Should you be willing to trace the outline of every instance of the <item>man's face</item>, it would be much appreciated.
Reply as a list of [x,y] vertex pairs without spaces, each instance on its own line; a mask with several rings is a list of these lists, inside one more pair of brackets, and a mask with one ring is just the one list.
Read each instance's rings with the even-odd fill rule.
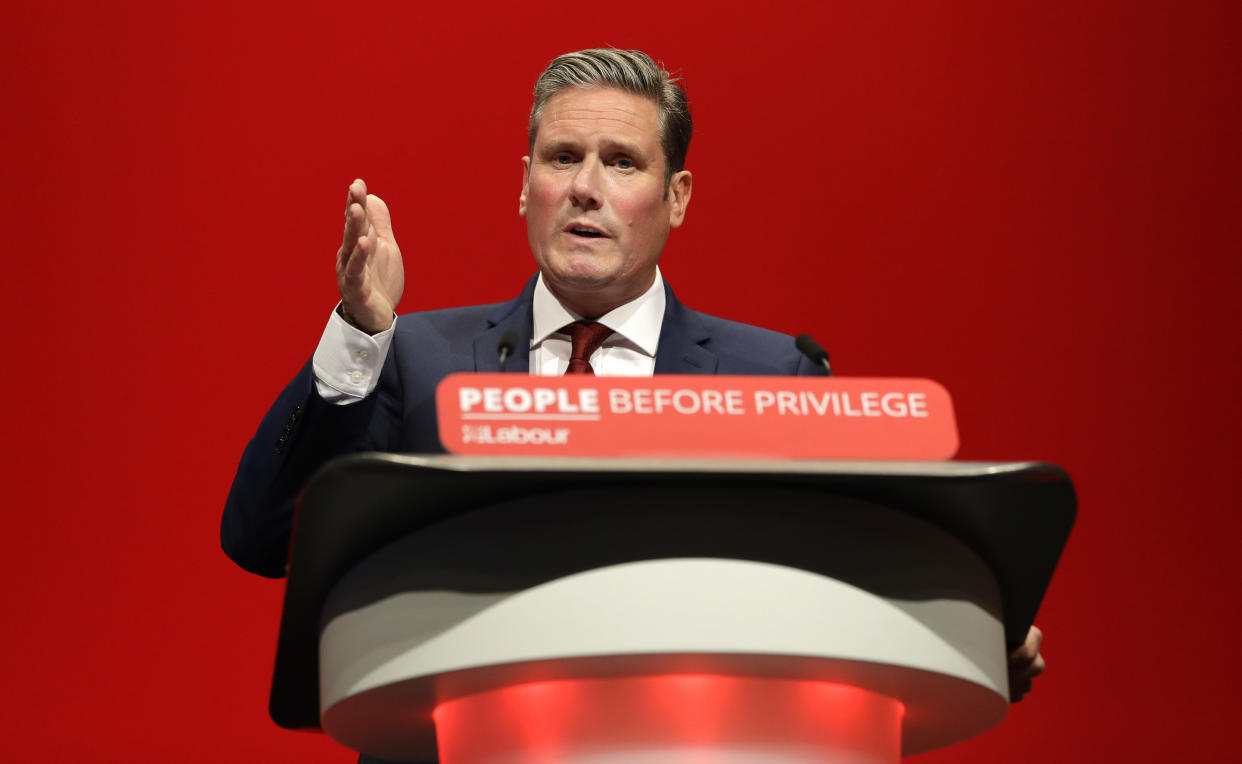
[[648,99],[611,88],[572,88],[554,95],[546,102],[530,157],[523,157],[524,181],[518,210],[526,220],[530,247],[550,290],[577,313],[592,319],[642,294],[653,282],[657,262],[671,228],[681,225],[690,196],[691,180],[689,172],[677,172],[665,194],[665,162],[658,134],[658,107]]

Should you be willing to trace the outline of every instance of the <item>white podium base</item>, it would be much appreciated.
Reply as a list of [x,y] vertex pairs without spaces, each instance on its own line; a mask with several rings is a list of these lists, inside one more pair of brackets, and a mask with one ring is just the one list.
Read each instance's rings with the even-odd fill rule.
[[[709,522],[715,539],[764,532],[755,526],[753,506],[769,506],[763,521],[782,523],[782,549],[792,543],[811,569],[740,559],[701,557],[639,560],[557,575],[543,561],[571,554],[586,560],[607,559],[609,547],[644,543],[626,496],[601,500],[598,491],[589,492],[591,534],[583,535],[584,511],[524,503],[500,504],[445,521],[385,547],[341,579],[325,606],[320,643],[321,723],[327,733],[350,748],[390,760],[427,759],[437,750],[432,711],[472,706],[469,697],[524,685],[561,681],[690,675],[851,685],[902,704],[899,751],[908,755],[957,742],[995,725],[1007,712],[1006,660],[999,597],[991,571],[962,542],[919,519],[885,507],[838,498],[825,508],[822,495],[766,490],[755,494],[749,518],[708,507],[669,518],[661,533],[691,540]],[[620,729],[649,712],[638,706],[608,713]],[[487,764],[581,759],[506,758],[499,754]],[[892,758],[828,759],[811,757],[792,761],[896,761]],[[651,761],[696,762],[696,757],[669,759],[662,747]],[[759,751],[728,744],[742,762]],[[683,506],[693,507],[698,494],[686,488]],[[523,713],[542,714],[539,703],[524,703]],[[574,506],[574,492],[566,491],[564,506]],[[763,761],[781,760],[765,747]],[[725,762],[721,747],[709,759]]]

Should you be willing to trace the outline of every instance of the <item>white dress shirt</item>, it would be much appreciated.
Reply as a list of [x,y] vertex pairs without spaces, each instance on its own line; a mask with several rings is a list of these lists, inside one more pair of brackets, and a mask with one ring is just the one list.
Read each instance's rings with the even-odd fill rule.
[[[314,354],[312,364],[318,392],[325,401],[340,405],[356,402],[374,392],[397,325],[372,336],[352,326],[334,308]],[[650,376],[654,373],[655,357],[666,304],[662,278],[658,268],[653,283],[642,295],[600,317],[598,321],[614,331],[588,359],[598,376]],[[529,367],[531,375],[562,376],[568,365],[571,349],[570,335],[560,332],[561,328],[582,318],[562,305],[545,285],[540,274],[533,293],[533,331],[529,355]]]

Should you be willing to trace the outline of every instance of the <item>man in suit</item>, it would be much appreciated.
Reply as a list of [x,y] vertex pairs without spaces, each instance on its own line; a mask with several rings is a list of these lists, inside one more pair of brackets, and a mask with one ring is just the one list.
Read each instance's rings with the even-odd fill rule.
[[[589,368],[593,373],[636,376],[657,373],[758,374],[823,374],[823,369],[802,355],[788,336],[694,312],[681,304],[662,280],[657,263],[671,230],[683,222],[692,194],[692,175],[684,168],[693,126],[685,94],[670,75],[643,52],[611,50],[578,51],[555,59],[536,82],[519,204],[538,271],[518,297],[507,303],[394,316],[405,285],[403,266],[386,204],[358,179],[348,189],[344,237],[336,259],[340,300],[313,358],[283,391],[245,451],[221,522],[223,549],[243,568],[272,578],[284,575],[294,502],[305,481],[322,463],[339,454],[365,450],[422,452],[443,451],[435,428],[434,391],[441,378],[458,371],[496,371],[499,340],[510,330],[519,338],[509,371],[548,375]],[[576,337],[593,326],[604,326],[587,350]],[[1035,643],[1028,668],[1042,668]]]
[[496,371],[499,339],[510,330],[518,336],[517,352],[507,366],[508,371],[561,375],[570,365],[572,324],[584,322],[606,326],[609,333],[585,360],[596,373],[614,375],[665,373],[752,374],[823,374],[823,369],[802,355],[788,336],[694,312],[681,304],[663,281],[656,265],[671,230],[683,222],[692,192],[692,175],[684,167],[693,125],[684,92],[652,59],[637,51],[595,50],[568,54],[555,60],[538,80],[529,129],[529,147],[519,205],[539,272],[516,299],[507,303],[394,316],[404,287],[403,265],[386,204],[359,179],[349,186],[344,237],[336,261],[341,301],[312,360],[280,395],[245,452],[224,513],[222,539],[226,552],[246,570],[272,577],[283,576],[294,500],[306,479],[330,457],[358,450],[443,452],[436,430],[434,394],[438,382],[453,371]]

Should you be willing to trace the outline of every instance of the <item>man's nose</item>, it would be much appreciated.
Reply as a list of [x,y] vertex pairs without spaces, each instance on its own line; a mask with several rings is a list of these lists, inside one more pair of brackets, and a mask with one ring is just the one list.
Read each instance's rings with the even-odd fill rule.
[[592,210],[599,209],[602,203],[601,186],[603,180],[601,176],[603,168],[598,159],[593,157],[586,157],[581,163],[573,179],[570,190],[571,200],[574,206],[586,210]]

